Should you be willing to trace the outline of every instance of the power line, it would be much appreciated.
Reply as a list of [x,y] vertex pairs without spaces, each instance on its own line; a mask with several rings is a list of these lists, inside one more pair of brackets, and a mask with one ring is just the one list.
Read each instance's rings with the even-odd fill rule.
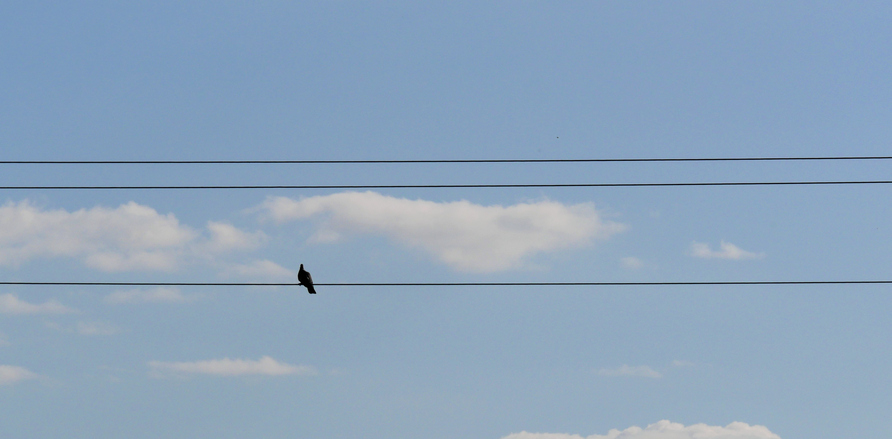
[[[459,282],[427,283],[423,282],[415,283],[315,283],[314,286],[341,287],[378,287],[411,286],[567,286],[709,286],[742,285],[834,285],[871,284],[892,284],[892,280],[826,280],[824,281],[692,281],[670,282]],[[37,286],[206,286],[245,286],[268,287],[299,287],[297,283],[253,283],[231,282],[53,282],[31,281],[0,281],[0,285]]]
[[148,185],[136,186],[102,186],[98,185],[82,186],[0,186],[0,190],[225,190],[248,189],[409,189],[432,188],[558,188],[613,187],[687,187],[710,186],[784,186],[807,185],[879,185],[892,184],[892,180],[837,180],[835,181],[765,181],[743,182],[680,182],[648,183],[568,183],[546,184],[442,184],[362,185],[183,185],[161,186]]
[[738,162],[749,161],[832,161],[855,160],[891,160],[892,156],[807,156],[803,157],[787,156],[785,157],[718,157],[696,158],[622,158],[578,159],[429,159],[407,160],[10,160],[0,161],[0,164],[102,164],[118,165],[123,164],[438,164],[499,163],[607,163],[630,162],[719,162],[734,161]]

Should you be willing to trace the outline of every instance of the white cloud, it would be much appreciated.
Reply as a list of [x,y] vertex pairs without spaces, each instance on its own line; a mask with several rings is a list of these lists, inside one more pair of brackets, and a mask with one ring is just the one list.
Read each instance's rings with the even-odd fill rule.
[[63,210],[43,210],[26,201],[17,203],[8,203],[0,207],[0,265],[15,266],[33,258],[44,257],[80,257],[88,266],[105,271],[121,271],[137,269],[158,270],[172,270],[176,264],[177,254],[185,244],[195,237],[195,232],[182,226],[172,214],[160,215],[154,209],[131,202],[114,209],[97,207],[70,212]]
[[283,267],[269,260],[256,260],[248,264],[236,264],[231,267],[230,271],[238,275],[248,277],[296,277],[296,272],[292,270]]
[[227,358],[192,362],[167,362],[153,361],[148,363],[154,377],[162,377],[166,375],[189,374],[205,374],[221,376],[260,375],[278,376],[283,375],[317,375],[316,369],[310,366],[302,365],[293,365],[279,362],[268,356],[264,356],[257,360],[231,359]]
[[5,314],[17,314],[21,315],[28,314],[62,314],[75,312],[76,310],[65,306],[55,300],[51,300],[41,304],[34,304],[18,299],[15,295],[7,293],[0,296],[0,313]]
[[208,246],[217,251],[242,250],[248,250],[257,248],[267,241],[267,236],[261,231],[250,233],[245,232],[227,223],[209,221],[207,227],[211,237]]
[[648,366],[633,366],[623,365],[618,368],[613,369],[603,368],[597,371],[598,375],[605,376],[628,376],[652,378],[661,378],[662,374]]
[[690,361],[682,360],[675,360],[672,362],[672,366],[684,368],[685,367],[693,367],[697,366],[696,363]]
[[10,385],[20,381],[38,378],[40,376],[22,367],[0,364],[0,385]]
[[736,260],[764,258],[764,253],[756,253],[743,250],[731,243],[721,241],[720,246],[720,250],[716,251],[712,250],[707,243],[693,242],[691,246],[691,255],[696,257],[709,259],[714,258]]
[[150,207],[131,202],[112,208],[99,206],[75,211],[43,209],[26,200],[17,203],[9,202],[0,207],[0,266],[15,267],[33,259],[62,257],[78,259],[91,268],[109,272],[141,270],[148,271],[172,271],[186,263],[196,260],[213,263],[218,254],[256,249],[267,241],[267,236],[261,231],[249,233],[223,222],[208,221],[206,234],[181,224],[172,213],[161,214]]
[[520,267],[525,258],[534,254],[587,245],[593,239],[604,239],[625,229],[626,225],[603,220],[591,203],[568,205],[548,200],[507,206],[482,206],[465,201],[438,202],[390,197],[373,192],[345,192],[331,195],[310,197],[297,200],[283,197],[270,197],[257,208],[276,222],[281,222],[314,217],[323,217],[319,227],[312,239],[318,242],[334,241],[349,233],[382,235],[409,247],[423,249],[456,270],[475,272],[491,272]]
[[189,300],[186,296],[182,295],[178,289],[167,287],[161,287],[146,290],[138,289],[115,291],[104,298],[104,302],[113,304],[134,303],[178,303],[185,302]]
[[586,437],[576,434],[550,433],[537,433],[523,432],[511,434],[501,439],[781,439],[764,426],[747,424],[742,422],[733,422],[724,427],[701,424],[687,426],[663,420],[643,428],[637,427],[631,427],[621,431],[613,428],[605,435],[591,435]]
[[629,256],[631,257],[624,257],[620,260],[622,264],[625,268],[634,269],[642,268],[644,264],[642,260],[638,258]]
[[105,336],[115,334],[119,332],[118,328],[108,323],[96,321],[88,322],[82,321],[73,326],[63,326],[57,322],[47,321],[43,324],[48,328],[57,331],[67,333],[75,333],[86,336]]

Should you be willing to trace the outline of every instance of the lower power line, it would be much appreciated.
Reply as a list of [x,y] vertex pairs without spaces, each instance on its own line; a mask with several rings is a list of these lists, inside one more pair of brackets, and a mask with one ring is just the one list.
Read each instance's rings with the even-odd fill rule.
[[[869,284],[892,284],[892,280],[831,280],[829,281],[692,281],[670,282],[462,282],[426,283],[422,282],[414,283],[315,283],[314,286],[347,287],[383,287],[406,286],[575,286],[711,286],[734,285],[836,285]],[[245,286],[268,287],[294,287],[301,286],[296,283],[254,283],[232,282],[51,282],[29,281],[0,281],[0,285],[42,286]]]

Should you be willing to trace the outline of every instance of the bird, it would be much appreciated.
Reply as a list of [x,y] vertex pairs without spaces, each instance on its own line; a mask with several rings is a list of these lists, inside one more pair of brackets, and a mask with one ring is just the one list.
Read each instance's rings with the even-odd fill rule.
[[305,270],[303,264],[301,264],[299,270],[297,277],[298,277],[299,285],[305,286],[308,290],[309,294],[316,294],[313,283],[312,278],[309,272]]

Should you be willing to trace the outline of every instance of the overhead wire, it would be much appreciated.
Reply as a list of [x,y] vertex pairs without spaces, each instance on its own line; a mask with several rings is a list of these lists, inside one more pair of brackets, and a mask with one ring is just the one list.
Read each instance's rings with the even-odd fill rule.
[[[56,186],[0,186],[0,190],[224,190],[247,189],[398,189],[443,188],[553,188],[666,187],[729,186],[853,185],[879,185],[892,184],[892,180],[821,180],[817,181],[762,181],[694,182],[616,183],[493,184],[480,184],[324,185],[134,185],[102,186],[98,185]],[[258,164],[404,164],[447,163],[592,163],[631,162],[720,162],[769,161],[832,161],[855,160],[891,160],[892,156],[821,156],[799,157],[723,157],[701,158],[625,158],[603,159],[433,159],[411,160],[74,160],[70,161],[10,160],[0,161],[0,165],[21,164]],[[670,282],[463,282],[429,283],[318,283],[315,286],[338,287],[458,286],[700,286],[741,285],[833,285],[856,284],[892,284],[892,280],[832,280],[828,281],[692,281]],[[89,286],[234,286],[281,287],[300,286],[295,283],[204,282],[55,282],[33,281],[0,281],[0,285]]]
[[481,184],[367,184],[345,185],[113,185],[80,185],[60,186],[54,185],[32,186],[23,185],[15,186],[0,186],[0,190],[217,190],[260,189],[404,189],[463,188],[598,188],[621,187],[693,187],[716,186],[787,186],[810,185],[881,185],[892,184],[892,180],[813,180],[811,181],[742,181],[720,182],[665,182],[643,183],[547,183],[513,184],[509,183]]
[[[559,188],[662,187],[734,186],[836,185],[879,185],[892,184],[892,180],[813,180],[809,181],[730,181],[708,182],[654,182],[632,183],[501,183],[459,184],[277,184],[255,185],[14,185],[0,186],[0,190],[199,190],[280,189],[427,189],[445,188],[458,189],[483,188]],[[629,162],[733,162],[776,161],[810,161],[891,160],[892,156],[799,156],[763,157],[696,157],[609,158],[543,159],[444,159],[364,160],[1,160],[0,165],[47,164],[81,165],[164,164],[437,164],[508,163],[606,163]]]
[[565,159],[412,159],[390,160],[383,159],[353,160],[4,160],[0,161],[0,165],[9,164],[428,164],[495,163],[608,163],[631,162],[711,162],[734,161],[834,161],[857,160],[891,160],[892,156],[784,156],[782,157],[691,157],[673,158],[669,157],[633,158],[587,158]]
[[[694,281],[626,282],[440,282],[409,282],[403,283],[397,282],[375,283],[313,283],[318,287],[385,287],[418,286],[450,287],[461,286],[636,286],[718,286],[741,285],[836,285],[859,284],[892,284],[892,280],[816,280],[814,281]],[[213,282],[71,282],[63,281],[59,282],[47,281],[0,281],[0,285],[35,286],[241,286],[264,287],[296,287],[301,285],[294,283]]]

